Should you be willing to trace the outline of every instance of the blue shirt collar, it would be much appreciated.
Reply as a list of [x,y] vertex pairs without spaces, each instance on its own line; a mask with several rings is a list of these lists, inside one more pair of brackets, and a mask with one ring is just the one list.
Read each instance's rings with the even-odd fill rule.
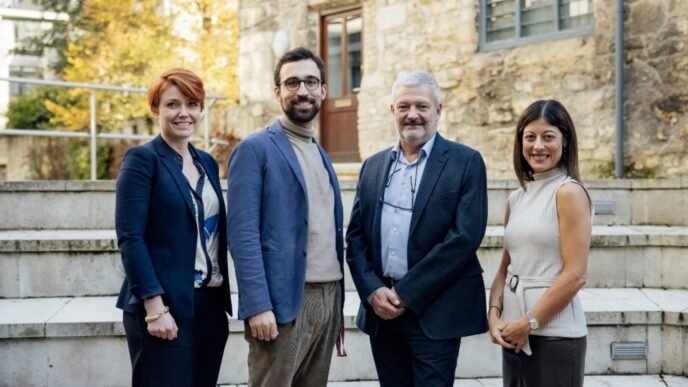
[[[435,138],[436,140],[437,133],[435,133],[423,146],[421,149],[420,154],[418,161],[429,157],[434,146]],[[398,140],[393,147],[390,152],[391,159],[394,160],[397,158],[401,149],[400,146],[400,140]]]

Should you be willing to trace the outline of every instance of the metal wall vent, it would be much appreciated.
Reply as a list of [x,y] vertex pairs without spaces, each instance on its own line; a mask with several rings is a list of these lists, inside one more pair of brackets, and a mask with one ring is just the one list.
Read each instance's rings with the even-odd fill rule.
[[593,201],[594,208],[595,210],[595,214],[601,215],[606,214],[614,214],[615,212],[615,202],[613,201],[609,201],[602,200],[598,201]]
[[647,358],[647,342],[612,342],[611,347],[611,352],[612,360],[642,360]]

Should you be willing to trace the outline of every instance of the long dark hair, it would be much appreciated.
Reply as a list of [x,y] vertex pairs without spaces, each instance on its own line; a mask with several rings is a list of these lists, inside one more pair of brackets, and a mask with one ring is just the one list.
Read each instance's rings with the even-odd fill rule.
[[561,132],[564,138],[562,156],[559,162],[558,166],[565,167],[568,175],[575,180],[580,181],[578,164],[577,141],[575,127],[571,118],[565,107],[558,100],[538,100],[533,103],[524,110],[519,119],[516,130],[514,143],[513,160],[514,170],[521,186],[524,187],[528,181],[532,181],[534,172],[523,155],[523,133],[526,126],[535,121],[542,119],[550,125],[558,128]]

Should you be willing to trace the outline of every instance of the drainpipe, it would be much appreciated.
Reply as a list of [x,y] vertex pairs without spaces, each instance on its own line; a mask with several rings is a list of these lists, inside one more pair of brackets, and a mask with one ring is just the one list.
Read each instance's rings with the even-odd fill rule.
[[615,176],[620,179],[623,175],[624,165],[624,107],[623,103],[624,99],[624,78],[623,74],[624,50],[624,0],[616,0],[616,20],[615,53],[615,106],[616,140],[615,169]]

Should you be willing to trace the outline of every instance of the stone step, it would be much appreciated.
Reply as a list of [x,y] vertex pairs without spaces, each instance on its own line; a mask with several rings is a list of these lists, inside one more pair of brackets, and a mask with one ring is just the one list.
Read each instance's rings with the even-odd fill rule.
[[[0,370],[0,380],[7,385],[88,386],[101,385],[105,379],[109,386],[128,385],[131,371],[121,320],[121,312],[114,307],[115,297],[77,297],[73,298],[0,299]],[[610,374],[659,374],[688,375],[688,290],[636,289],[601,289],[589,288],[581,291],[581,300],[586,313],[589,328],[586,373],[591,375]],[[377,380],[367,337],[356,329],[354,323],[359,301],[356,293],[347,292],[345,307],[346,347],[349,357],[333,359],[330,381],[335,382]],[[464,338],[459,358],[457,378],[494,378],[501,374],[500,348],[491,343],[486,334]],[[223,384],[246,384],[247,373],[246,364],[247,345],[243,338],[243,324],[232,317],[229,322],[230,336],[225,352],[219,382]],[[646,347],[646,356],[633,360],[612,360],[612,343],[639,343]]]
[[[0,214],[6,214],[0,225],[0,229],[114,229],[114,211],[115,185],[113,181],[58,181],[6,182],[0,181]],[[646,224],[680,226],[688,226],[688,178],[670,179],[630,179],[586,181],[596,208],[595,224],[641,225]],[[515,180],[489,180],[488,185],[488,225],[502,225],[508,193],[519,187]],[[355,194],[356,180],[345,179],[340,182],[344,209],[344,220],[348,221]]]
[[[123,276],[114,230],[42,230],[32,231],[0,230],[0,298],[83,296],[113,295],[119,292]],[[651,287],[677,289],[688,289],[688,284],[683,273],[688,272],[688,227],[636,226],[594,226],[592,246],[588,269],[588,286],[617,288],[624,287]],[[502,251],[503,227],[489,226],[478,253],[483,266],[486,286],[490,286],[494,273],[499,267]],[[346,290],[355,290],[346,268]],[[237,290],[230,259],[230,281],[233,291]]]
[[[584,381],[584,387],[688,387],[688,377],[668,375],[587,375]],[[502,378],[474,378],[472,379],[456,379],[454,383],[454,387],[502,387]],[[352,382],[329,382],[327,387],[379,387],[378,381],[354,381]],[[224,385],[220,387],[245,387],[245,384],[240,384]]]

